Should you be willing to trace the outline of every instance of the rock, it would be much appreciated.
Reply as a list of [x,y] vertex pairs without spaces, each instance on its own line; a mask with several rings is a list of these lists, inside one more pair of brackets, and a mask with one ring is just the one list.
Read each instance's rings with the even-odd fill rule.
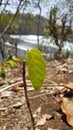
[[33,118],[36,118],[38,116],[35,114],[33,114]]

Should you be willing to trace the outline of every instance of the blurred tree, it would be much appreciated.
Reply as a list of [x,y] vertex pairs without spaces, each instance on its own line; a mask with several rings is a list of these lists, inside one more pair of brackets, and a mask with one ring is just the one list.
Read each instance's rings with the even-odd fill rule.
[[[62,24],[58,23],[58,15],[57,17],[58,8],[57,7],[53,7],[55,8],[51,9],[48,21],[48,23],[44,32],[45,32],[45,34],[48,38],[48,36],[52,36],[53,40],[54,38],[55,43],[58,47],[59,48],[58,51],[59,55],[61,53],[64,43],[64,41],[66,41],[68,37],[69,34],[70,36],[72,31],[71,27],[71,23],[72,25],[71,19],[68,21],[67,20],[67,14],[63,15],[60,20],[60,17],[59,19],[61,23]],[[69,25],[67,25],[67,21],[68,23],[69,21]]]

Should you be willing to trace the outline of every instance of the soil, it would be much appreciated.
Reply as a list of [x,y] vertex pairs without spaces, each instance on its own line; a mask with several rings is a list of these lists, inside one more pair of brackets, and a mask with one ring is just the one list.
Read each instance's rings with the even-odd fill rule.
[[[27,80],[28,95],[31,107],[32,112],[35,120],[35,124],[37,124],[38,117],[39,118],[41,118],[43,114],[45,114],[52,115],[50,119],[46,119],[46,121],[43,125],[39,125],[35,128],[39,128],[36,130],[73,130],[73,127],[69,126],[69,124],[67,123],[65,114],[62,112],[61,108],[61,104],[59,96],[62,95],[64,96],[69,91],[70,93],[69,89],[65,88],[61,89],[57,89],[60,87],[55,84],[64,84],[68,82],[73,82],[73,74],[72,59],[69,59],[65,60],[59,60],[61,61],[53,60],[48,60],[46,61],[47,65],[47,71],[45,80],[43,85],[41,89],[37,91],[34,90],[28,78],[28,76],[26,76]],[[0,130],[31,130],[32,125],[29,112],[27,107],[26,102],[24,91],[23,83],[19,83],[18,85],[15,85],[4,91],[0,93]],[[5,87],[8,85],[15,84],[14,80],[20,78],[22,81],[21,67],[17,66],[14,70],[11,70],[7,69],[7,78],[5,81],[1,79],[0,80],[0,90],[5,86]],[[3,92],[7,92],[7,91],[12,93],[8,96],[2,96]],[[37,108],[41,108],[41,110],[37,115],[36,111],[39,109]],[[65,69],[64,71],[63,67],[67,68],[67,70]],[[19,82],[18,80],[15,81]],[[58,68],[62,67],[61,68],[61,69]],[[69,68],[70,66],[70,70]]]

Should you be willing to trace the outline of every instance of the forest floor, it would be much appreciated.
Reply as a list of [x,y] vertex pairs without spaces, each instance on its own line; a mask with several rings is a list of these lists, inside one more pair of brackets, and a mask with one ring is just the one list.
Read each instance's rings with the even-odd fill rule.
[[[32,111],[35,122],[36,130],[73,130],[73,127],[69,125],[68,121],[67,123],[66,115],[62,112],[61,105],[61,97],[65,97],[65,95],[68,99],[71,94],[72,96],[72,91],[73,87],[72,82],[73,84],[73,59],[70,58],[63,60],[47,60],[47,71],[45,80],[43,85],[41,89],[37,91],[34,90],[30,81],[29,80],[28,76],[26,74],[26,79],[27,85],[28,95]],[[31,127],[32,125],[28,109],[26,103],[22,78],[21,69],[23,67],[19,66],[21,67],[17,67],[13,70],[11,70],[8,68],[6,69],[7,73],[7,78],[8,79],[4,80],[0,78],[0,130],[31,130]]]

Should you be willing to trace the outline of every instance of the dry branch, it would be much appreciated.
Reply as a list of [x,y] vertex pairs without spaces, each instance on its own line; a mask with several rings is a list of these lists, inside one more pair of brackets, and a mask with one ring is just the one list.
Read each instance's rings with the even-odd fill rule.
[[8,0],[7,0],[4,7],[1,12],[0,15],[1,16],[3,12],[4,12],[6,7],[8,4]]
[[16,85],[18,85],[24,82],[21,81],[16,83],[15,83],[11,85],[6,86],[6,87],[1,89],[0,92],[0,93]]

